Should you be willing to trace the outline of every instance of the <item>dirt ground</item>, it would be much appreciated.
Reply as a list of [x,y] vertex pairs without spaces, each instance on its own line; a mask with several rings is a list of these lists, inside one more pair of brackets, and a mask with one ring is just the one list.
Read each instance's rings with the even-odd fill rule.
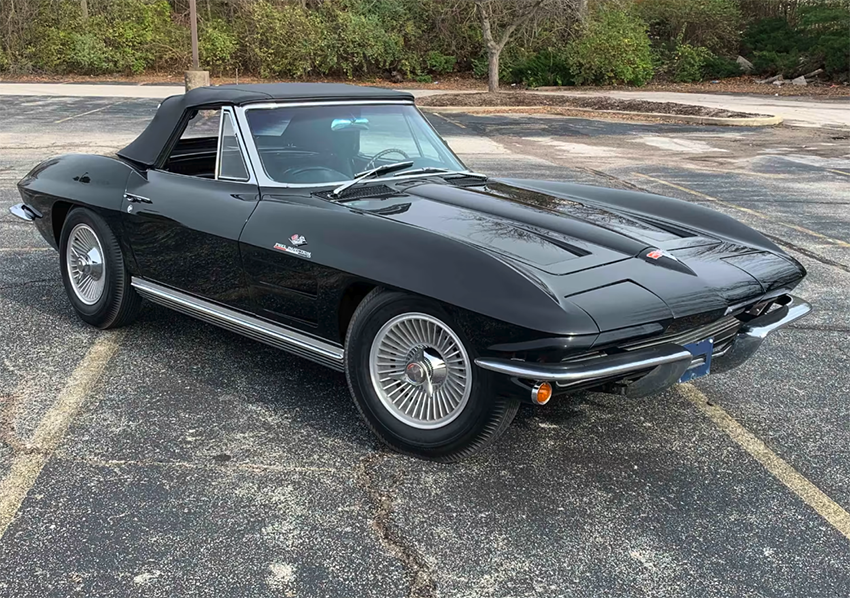
[[421,106],[462,106],[466,107],[517,106],[560,106],[597,110],[657,113],[680,115],[731,118],[745,118],[756,115],[694,105],[638,100],[624,100],[605,97],[580,97],[517,92],[499,92],[501,93],[453,94],[444,94],[422,98],[417,102]]

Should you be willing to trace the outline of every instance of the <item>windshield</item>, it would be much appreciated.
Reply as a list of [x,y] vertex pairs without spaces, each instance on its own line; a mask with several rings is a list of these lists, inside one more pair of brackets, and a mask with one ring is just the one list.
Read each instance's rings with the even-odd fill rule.
[[[277,182],[295,184],[330,184],[350,181],[359,173],[381,166],[406,161],[414,162],[408,169],[442,168],[454,171],[466,169],[416,109],[408,105],[335,105],[323,106],[256,108],[246,110],[247,118],[264,170],[269,178]],[[403,169],[385,176],[404,176]]]

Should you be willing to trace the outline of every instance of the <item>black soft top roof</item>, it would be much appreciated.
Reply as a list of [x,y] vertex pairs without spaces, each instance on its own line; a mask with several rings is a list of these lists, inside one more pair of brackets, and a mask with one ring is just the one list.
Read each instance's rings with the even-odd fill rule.
[[153,166],[169,141],[187,109],[224,105],[244,105],[253,103],[283,101],[326,101],[349,100],[361,101],[384,100],[414,100],[410,93],[378,88],[339,84],[309,83],[277,83],[271,84],[226,85],[221,86],[196,88],[182,95],[171,96],[165,99],[146,128],[131,144],[116,153],[120,156],[144,166]]

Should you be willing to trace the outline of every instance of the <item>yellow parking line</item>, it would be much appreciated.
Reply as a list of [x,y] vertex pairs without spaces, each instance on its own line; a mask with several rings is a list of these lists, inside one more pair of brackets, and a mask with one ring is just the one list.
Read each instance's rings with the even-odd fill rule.
[[831,169],[826,169],[830,172],[850,177],[850,172],[846,172],[841,170]]
[[678,391],[736,443],[754,458],[771,474],[801,499],[834,528],[850,541],[850,514],[810,481],[770,449],[759,439],[745,428],[720,407],[710,403],[707,397],[692,384],[686,383],[677,386]]
[[74,115],[54,121],[53,124],[58,124],[77,118],[95,113],[117,105],[125,102],[127,100],[123,100],[98,108],[82,113]]
[[833,245],[844,247],[850,247],[850,243],[839,239],[835,239],[803,227],[788,223],[768,215],[752,209],[743,207],[737,205],[679,185],[651,176],[635,172],[631,175],[653,181],[705,199],[739,211],[765,219],[785,227],[828,241]]
[[430,113],[441,118],[454,125],[463,129],[467,128],[466,126],[454,119],[450,118],[439,112],[434,111]]
[[0,482],[0,540],[14,518],[25,497],[36,481],[45,464],[61,441],[74,418],[81,410],[108,363],[117,351],[123,333],[108,333],[98,337],[71,375],[55,403],[40,421],[27,446],[29,450],[18,452],[13,456],[10,470]]

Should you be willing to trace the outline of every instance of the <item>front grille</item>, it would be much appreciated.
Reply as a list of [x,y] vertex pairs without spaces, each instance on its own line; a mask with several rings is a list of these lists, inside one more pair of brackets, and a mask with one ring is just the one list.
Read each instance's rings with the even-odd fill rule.
[[736,316],[728,316],[710,324],[685,331],[620,345],[619,348],[630,350],[640,349],[667,343],[682,345],[696,342],[710,338],[714,338],[714,356],[726,350],[743,324]]
[[[650,339],[644,339],[620,345],[616,348],[631,351],[671,343],[681,346],[710,338],[714,339],[712,357],[720,357],[727,352],[743,324],[740,320],[733,316],[727,316],[710,324],[680,332],[673,333]],[[558,388],[569,388],[574,389],[602,384],[606,379],[578,383],[557,383]],[[602,357],[605,352],[595,352],[577,357],[563,360],[570,363]],[[697,358],[692,362],[691,367],[698,365],[703,358]]]

